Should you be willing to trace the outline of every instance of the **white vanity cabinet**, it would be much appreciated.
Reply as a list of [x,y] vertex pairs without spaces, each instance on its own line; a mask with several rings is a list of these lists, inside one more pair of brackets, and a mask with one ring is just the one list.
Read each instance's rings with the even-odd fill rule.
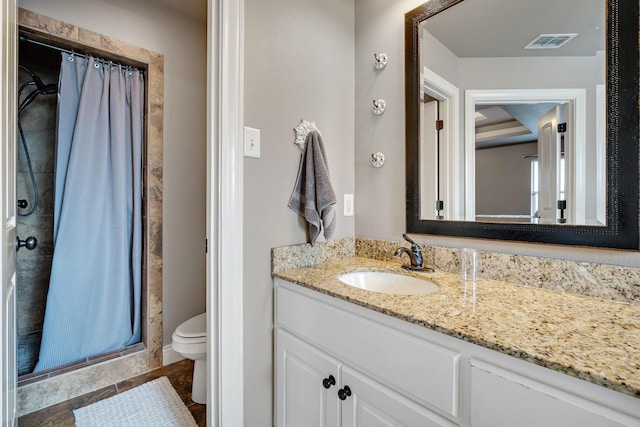
[[430,411],[424,407],[393,391],[384,385],[351,368],[344,366],[342,372],[342,383],[350,387],[351,395],[342,402],[341,426],[346,427],[420,426],[425,427],[452,427],[456,425]]
[[275,425],[279,427],[338,426],[418,426],[507,427],[640,426],[640,400],[552,370],[472,344],[276,278],[275,299]]
[[277,398],[276,411],[276,426],[336,427],[340,426],[359,427],[392,426],[398,425],[434,427],[455,425],[439,417],[380,383],[343,364],[327,354],[279,328],[276,333],[276,394]]
[[341,363],[327,354],[284,331],[278,327],[276,331],[276,394],[278,402],[276,409],[276,425],[283,426],[333,427],[340,425],[340,406],[337,394],[341,379],[340,373]]
[[446,419],[447,414],[455,418],[458,411],[458,373],[459,353],[430,343],[410,335],[311,297],[312,292],[276,279],[276,314],[275,425],[280,426],[355,426],[364,427],[406,425],[451,427],[457,425]]
[[484,362],[471,359],[471,418],[474,427],[508,427],[512,426],[525,427],[552,426],[609,427],[619,427],[638,424],[638,420],[633,420],[613,411],[535,380]]

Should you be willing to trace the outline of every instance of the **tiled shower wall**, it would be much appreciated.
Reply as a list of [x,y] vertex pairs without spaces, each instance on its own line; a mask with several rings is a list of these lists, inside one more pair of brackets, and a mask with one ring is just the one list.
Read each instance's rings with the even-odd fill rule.
[[[52,241],[53,221],[53,195],[55,138],[57,99],[55,95],[39,95],[21,114],[22,127],[24,134],[39,192],[39,203],[32,215],[19,217],[17,231],[20,238],[24,240],[29,236],[35,236],[39,242],[35,250],[20,249],[17,255],[17,282],[21,285],[17,288],[18,320],[18,375],[31,373],[38,358],[53,249]],[[18,141],[17,180],[17,199],[26,199],[30,205],[25,209],[18,209],[18,213],[26,213],[32,209],[34,201],[33,190],[24,148],[21,141]],[[42,79],[45,84],[57,83],[59,70],[43,64],[35,54],[31,59],[20,58],[20,64],[27,67]],[[22,69],[19,73],[19,83],[30,80],[29,75]],[[23,91],[22,99],[34,89],[30,86]]]

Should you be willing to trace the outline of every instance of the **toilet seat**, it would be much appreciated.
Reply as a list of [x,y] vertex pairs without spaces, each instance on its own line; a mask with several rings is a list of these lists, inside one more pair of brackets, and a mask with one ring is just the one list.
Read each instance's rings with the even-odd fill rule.
[[192,318],[184,322],[178,326],[172,336],[172,348],[176,351],[183,354],[191,354],[206,353],[206,343],[207,339],[206,334],[206,313],[203,313]]
[[206,313],[202,313],[184,322],[177,327],[173,335],[183,338],[195,339],[202,339],[202,341],[206,341]]

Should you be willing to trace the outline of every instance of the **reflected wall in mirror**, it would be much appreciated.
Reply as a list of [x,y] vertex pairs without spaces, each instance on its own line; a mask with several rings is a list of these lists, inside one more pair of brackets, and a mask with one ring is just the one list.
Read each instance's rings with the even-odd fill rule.
[[405,31],[407,194],[407,228],[408,232],[638,249],[638,4],[625,4],[623,11],[615,0],[541,0],[544,4],[522,0],[433,0],[405,14]]

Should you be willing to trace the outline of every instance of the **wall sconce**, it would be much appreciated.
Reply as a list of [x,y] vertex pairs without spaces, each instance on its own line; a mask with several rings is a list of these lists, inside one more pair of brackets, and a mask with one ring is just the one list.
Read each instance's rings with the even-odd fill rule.
[[379,99],[377,100],[373,100],[373,112],[375,115],[379,115],[383,114],[386,108],[386,103],[383,99]]
[[387,64],[388,60],[388,58],[387,54],[383,53],[374,53],[374,60],[375,58],[374,67],[377,70],[381,70],[385,68]]

